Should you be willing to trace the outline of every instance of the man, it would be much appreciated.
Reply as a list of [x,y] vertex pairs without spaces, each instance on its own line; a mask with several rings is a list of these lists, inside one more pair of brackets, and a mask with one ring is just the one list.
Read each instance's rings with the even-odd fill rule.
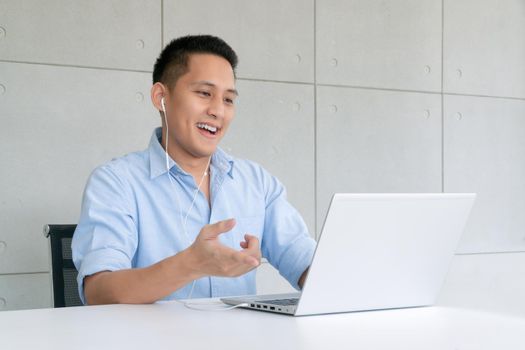
[[191,297],[214,297],[255,293],[255,270],[263,255],[295,288],[301,288],[314,251],[315,241],[309,237],[304,222],[296,210],[287,202],[285,190],[280,182],[255,163],[234,158],[217,147],[233,118],[237,93],[235,82],[236,54],[225,42],[215,36],[184,36],[169,43],[157,59],[154,69],[151,96],[153,105],[161,113],[162,127],[154,131],[148,149],[116,159],[96,169],[90,177],[84,193],[81,215],[72,243],[73,259],[78,270],[79,293],[86,304],[120,303],[150,303],[162,299],[183,299]]

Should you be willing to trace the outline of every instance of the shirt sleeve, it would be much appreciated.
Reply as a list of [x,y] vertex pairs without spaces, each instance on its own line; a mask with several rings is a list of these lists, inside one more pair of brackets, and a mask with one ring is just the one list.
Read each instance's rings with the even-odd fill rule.
[[83,197],[80,219],[74,234],[72,245],[73,260],[78,272],[77,278],[80,298],[86,304],[83,285],[85,277],[101,271],[113,271],[132,267],[132,260],[137,248],[138,239],[134,213],[133,213],[130,187],[109,163],[96,169],[91,175],[86,186]]
[[261,244],[262,254],[294,288],[299,289],[298,281],[302,274],[309,266],[312,260],[316,245],[315,240],[309,236],[307,226],[298,211],[288,202],[284,186],[273,176],[267,174],[264,178],[264,182],[266,189],[266,207],[263,238]]

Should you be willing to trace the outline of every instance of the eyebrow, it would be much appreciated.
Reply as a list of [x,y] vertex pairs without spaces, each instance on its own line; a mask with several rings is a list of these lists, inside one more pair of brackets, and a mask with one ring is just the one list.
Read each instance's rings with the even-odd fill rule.
[[[190,86],[199,85],[203,85],[215,88],[217,87],[217,85],[209,81],[198,81],[190,84]],[[227,89],[227,91],[236,95],[237,96],[239,95],[238,91],[235,89]]]

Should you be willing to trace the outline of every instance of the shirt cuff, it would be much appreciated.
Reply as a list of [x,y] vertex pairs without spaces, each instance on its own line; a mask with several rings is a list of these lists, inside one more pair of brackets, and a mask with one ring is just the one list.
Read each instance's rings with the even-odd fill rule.
[[114,271],[131,268],[131,263],[128,256],[125,253],[115,249],[104,249],[102,250],[96,250],[91,252],[83,258],[81,265],[78,271],[77,280],[79,296],[83,304],[87,305],[84,293],[84,277],[103,271]]
[[311,264],[316,245],[316,241],[309,237],[306,237],[294,243],[284,254],[280,263],[280,266],[284,266],[289,267],[284,271],[280,270],[280,274],[297,290],[301,289],[298,283],[300,278],[303,273]]

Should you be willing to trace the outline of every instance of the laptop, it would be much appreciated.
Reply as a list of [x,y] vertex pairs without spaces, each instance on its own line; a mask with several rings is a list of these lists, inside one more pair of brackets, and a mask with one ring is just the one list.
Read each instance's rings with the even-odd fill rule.
[[304,286],[301,293],[220,298],[225,304],[238,305],[250,309],[300,316],[423,306],[433,305],[443,284],[449,267],[475,199],[476,194],[455,194],[443,193],[421,194],[352,194],[338,193],[333,196]]

